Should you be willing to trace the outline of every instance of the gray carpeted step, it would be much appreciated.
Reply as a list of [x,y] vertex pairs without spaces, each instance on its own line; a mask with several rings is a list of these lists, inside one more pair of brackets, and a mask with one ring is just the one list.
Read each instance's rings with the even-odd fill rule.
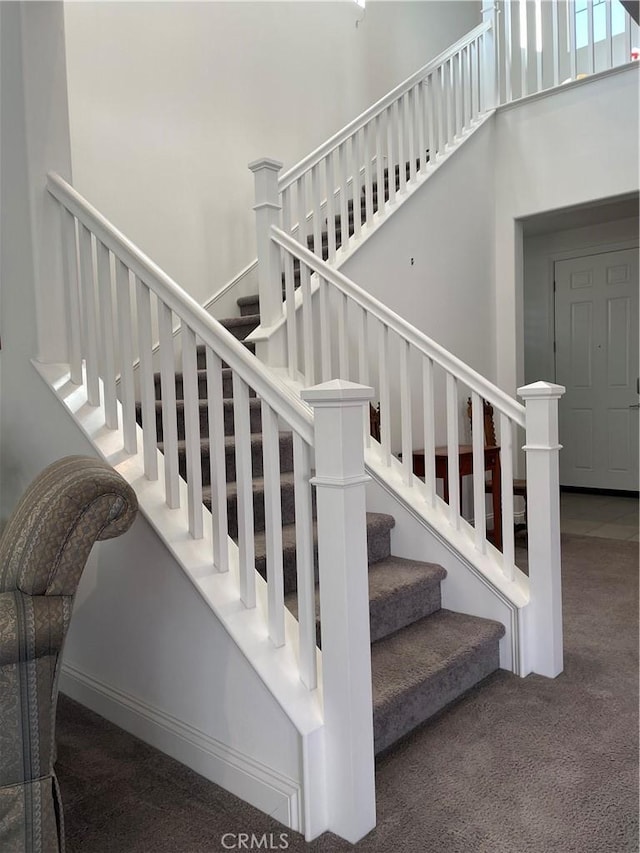
[[[293,471],[293,440],[291,432],[281,432],[279,436],[280,466],[281,473]],[[262,433],[251,434],[251,460],[253,476],[263,477],[263,448]],[[235,436],[225,436],[225,454],[226,482],[234,482],[236,478]],[[204,438],[201,442],[202,482],[204,486],[210,486],[210,448],[208,439]],[[186,443],[181,440],[178,444],[178,458],[181,477],[186,478]],[[164,444],[160,441],[157,446],[164,453]]]
[[[250,433],[257,433],[261,432],[261,401],[256,398],[249,398]],[[223,406],[225,435],[234,435],[234,403],[232,399],[223,399]],[[206,439],[208,435],[208,405],[206,400],[199,400],[198,405],[200,432],[201,437]],[[177,436],[180,441],[185,438],[184,401],[177,399],[176,406]],[[156,425],[158,443],[163,441],[162,405],[161,401],[155,401]],[[138,424],[142,424],[141,404],[136,402],[136,417]]]
[[[224,398],[233,398],[232,372],[230,368],[223,368],[222,373],[222,383],[223,387],[222,392]],[[198,389],[198,397],[203,400],[207,399],[207,378],[206,369],[202,368],[197,371]],[[183,375],[181,372],[176,374],[175,378],[176,398],[180,400],[184,399],[183,380]],[[154,374],[155,396],[156,401],[162,399],[161,377],[160,373]],[[254,390],[249,388],[249,395],[254,398],[256,395]]]
[[[369,569],[370,626],[371,642],[375,642],[440,609],[441,603],[440,583],[446,577],[446,572],[441,566],[391,556],[386,559],[372,564]],[[298,607],[297,592],[293,591],[285,598],[285,605],[297,618]],[[321,646],[319,588],[316,592],[316,632],[318,645]]]
[[239,340],[243,341],[245,337],[251,333],[260,323],[260,316],[257,312],[256,314],[247,314],[237,317],[220,320],[219,322]]
[[240,297],[236,300],[239,308],[241,316],[246,316],[254,314],[259,314],[259,296],[256,292],[256,294]]
[[[377,513],[367,513],[366,519],[367,527],[367,543],[369,564],[388,558],[390,552],[390,532],[395,523],[393,517],[385,514]],[[286,595],[296,590],[296,565],[295,524],[284,525],[282,531],[283,545],[284,589]],[[255,535],[256,567],[260,574],[266,577],[266,549],[264,532],[260,532]],[[316,529],[314,521],[314,545],[315,579],[317,584],[317,552]]]
[[[202,369],[206,368],[206,358],[204,345],[197,345],[197,368]],[[255,343],[251,341],[242,341],[242,343],[247,350],[253,354],[255,354]],[[223,368],[228,368],[227,364],[223,362]]]
[[[293,525],[295,520],[295,510],[294,477],[293,472],[285,472],[281,474],[280,483],[282,523],[283,527]],[[254,530],[257,536],[265,530],[265,523],[264,479],[260,477],[254,477],[252,483],[254,525]],[[235,539],[238,535],[237,492],[237,485],[234,481],[227,484],[227,503],[228,531],[230,536]],[[211,501],[210,488],[203,491],[203,501],[211,510]]]
[[506,631],[499,622],[441,610],[372,645],[375,753],[380,753],[441,710],[499,667],[499,641]]

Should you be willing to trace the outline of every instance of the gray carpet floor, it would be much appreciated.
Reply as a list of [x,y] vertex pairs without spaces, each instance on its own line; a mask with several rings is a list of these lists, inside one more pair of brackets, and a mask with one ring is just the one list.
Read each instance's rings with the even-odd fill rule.
[[638,547],[637,543],[563,535],[563,583],[565,626],[565,672],[554,681],[531,675],[524,680],[500,671],[382,757],[376,768],[378,826],[355,847],[329,834],[309,844],[292,831],[281,839],[281,825],[62,695],[58,712],[58,772],[65,809],[68,853],[219,853],[239,840],[224,833],[273,833],[272,847],[286,843],[286,850],[339,853],[354,849],[378,853],[634,853],[638,850]]

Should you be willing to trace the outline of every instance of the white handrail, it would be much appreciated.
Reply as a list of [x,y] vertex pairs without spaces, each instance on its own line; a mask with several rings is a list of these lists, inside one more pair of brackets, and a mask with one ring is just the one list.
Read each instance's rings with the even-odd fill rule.
[[393,89],[306,157],[296,165],[283,174],[278,181],[278,188],[281,193],[351,136],[382,112],[419,82],[469,44],[491,29],[491,22],[486,22],[479,25]]
[[409,323],[337,270],[329,265],[279,228],[272,226],[271,237],[274,242],[301,260],[316,273],[344,293],[377,319],[409,343],[486,400],[503,412],[519,426],[525,427],[525,408],[515,400],[462,361]]
[[49,173],[47,177],[47,189],[65,208],[87,226],[106,247],[112,250],[127,267],[147,284],[171,310],[175,312],[200,338],[204,344],[209,346],[264,400],[309,444],[313,445],[313,419],[307,407],[297,400],[284,389],[279,388],[272,374],[265,369],[230,332],[214,319],[188,294],[156,264],[63,179],[57,173]]

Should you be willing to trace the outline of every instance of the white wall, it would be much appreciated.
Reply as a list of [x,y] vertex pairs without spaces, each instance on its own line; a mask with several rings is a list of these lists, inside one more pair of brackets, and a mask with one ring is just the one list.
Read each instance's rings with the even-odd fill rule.
[[[493,236],[494,129],[492,122],[487,122],[469,139],[397,210],[341,268],[342,272],[421,331],[490,379],[494,379]],[[414,433],[418,443],[422,434],[421,401],[417,392],[414,401]],[[401,449],[399,422],[392,421],[393,450]],[[437,417],[437,441],[445,441],[445,417]],[[416,370],[414,388],[421,388],[420,373]],[[399,394],[399,382],[392,382],[392,394]],[[436,413],[443,415],[445,408],[442,399]],[[463,414],[460,426],[468,428]],[[399,398],[391,409],[396,413]],[[461,403],[467,398],[461,389]]]
[[[287,810],[301,775],[299,736],[294,726],[142,517],[125,537],[96,546],[80,584],[64,658],[73,673],[62,682],[79,699],[234,791],[244,784],[243,795],[287,823]],[[51,117],[65,105],[65,86],[48,85],[57,64],[55,52],[40,52],[38,63],[24,67],[41,40],[62,33],[62,8],[54,3],[32,4],[0,3],[0,112],[1,222],[0,265],[1,299],[0,516],[4,521],[29,482],[48,464],[67,454],[95,455],[95,451],[39,376],[30,360],[38,353],[35,296],[38,258],[34,251],[46,169],[65,162],[64,138],[56,137],[57,147],[51,145]]]
[[273,156],[290,167],[402,80],[480,22],[480,2],[368,2],[365,13],[351,0],[337,2],[67,3],[65,9],[74,180],[77,188],[202,304],[255,257],[252,179],[246,164],[262,156]]
[[638,190],[638,64],[599,79],[571,85],[553,95],[529,100],[500,110],[496,118],[496,188],[495,265],[496,371],[499,385],[510,394],[524,379],[523,307],[522,296],[522,227],[518,220],[540,213],[622,195]]
[[616,249],[631,243],[638,245],[639,221],[637,216],[613,220],[608,222],[528,236],[524,237],[524,381],[528,383],[540,380],[555,381],[555,365],[553,345],[555,335],[553,282],[554,262],[563,258]]

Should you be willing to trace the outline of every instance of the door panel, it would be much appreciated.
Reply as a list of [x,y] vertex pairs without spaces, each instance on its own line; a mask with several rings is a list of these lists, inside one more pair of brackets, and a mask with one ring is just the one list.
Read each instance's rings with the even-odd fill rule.
[[556,381],[566,386],[567,393],[560,403],[559,422],[561,442],[564,448],[560,456],[560,479],[562,485],[628,490],[638,490],[638,395],[636,385],[638,373],[638,249],[591,255],[555,263]]

